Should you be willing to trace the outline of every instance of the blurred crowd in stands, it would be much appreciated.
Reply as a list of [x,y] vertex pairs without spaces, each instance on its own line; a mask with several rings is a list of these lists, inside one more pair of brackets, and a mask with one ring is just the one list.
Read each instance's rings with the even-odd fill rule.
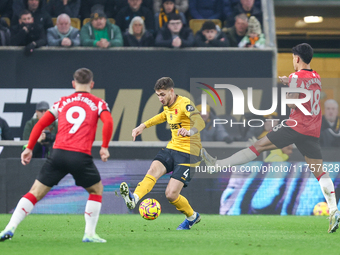
[[64,47],[81,46],[105,48],[122,46],[145,47],[165,47],[172,48],[195,47],[250,47],[261,48],[265,47],[265,39],[262,30],[262,21],[261,0],[0,0],[0,46],[25,46],[25,53],[30,54],[37,48],[43,46],[57,46]]

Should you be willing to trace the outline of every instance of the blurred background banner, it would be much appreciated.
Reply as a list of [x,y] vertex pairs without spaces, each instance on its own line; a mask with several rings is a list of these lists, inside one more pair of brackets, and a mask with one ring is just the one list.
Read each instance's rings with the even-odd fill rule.
[[[195,77],[213,78],[218,77],[243,78],[273,78],[273,59],[275,54],[273,49],[259,50],[220,49],[202,50],[191,49],[171,50],[164,49],[152,50],[143,50],[119,49],[102,51],[81,49],[69,51],[63,50],[38,50],[28,58],[18,49],[7,50],[0,50],[0,116],[8,122],[14,136],[22,138],[23,128],[27,120],[31,118],[35,110],[35,105],[43,99],[51,105],[61,97],[73,93],[71,82],[76,69],[83,67],[93,70],[95,85],[93,93],[106,100],[109,105],[115,123],[114,140],[125,141],[131,141],[131,130],[141,122],[159,113],[162,107],[154,93],[153,86],[158,79],[165,76],[171,77],[175,83],[176,93],[182,95],[190,91],[190,78]],[[147,131],[142,136],[137,138],[146,141],[166,141],[170,139],[170,132],[163,132],[165,123]],[[257,63],[261,58],[261,66]],[[96,137],[98,141],[102,137]],[[102,129],[98,128],[99,134]]]
[[[311,215],[316,204],[325,201],[318,183],[309,171],[297,171],[293,173],[282,173],[280,178],[277,173],[268,173],[264,175],[259,172],[230,174],[221,174],[213,178],[193,178],[188,189],[183,189],[183,195],[190,199],[192,206],[201,213],[230,215],[251,214],[307,215]],[[119,195],[119,184],[125,180],[133,190],[149,168],[151,160],[111,160],[105,163],[95,159],[96,164],[101,175],[104,188],[102,214],[138,213],[138,207],[130,212],[126,207],[124,201]],[[15,207],[17,200],[28,191],[45,159],[35,159],[27,166],[22,166],[19,159],[0,159],[0,184],[1,189],[0,204],[0,213],[11,213]],[[84,209],[88,196],[87,192],[80,187],[75,186],[72,176],[68,175],[48,193],[44,199],[37,203],[32,213],[45,214],[83,214]],[[170,175],[164,175],[157,183],[154,188],[146,197],[156,198],[161,204],[163,213],[179,213],[167,200],[164,193]],[[328,167],[334,170],[329,174],[334,180],[336,195],[340,196],[339,168],[340,162],[328,162]],[[273,166],[282,165],[288,167],[305,170],[302,165],[306,162],[277,162],[269,164]],[[256,165],[270,165],[261,161],[257,161],[248,164],[249,166]]]

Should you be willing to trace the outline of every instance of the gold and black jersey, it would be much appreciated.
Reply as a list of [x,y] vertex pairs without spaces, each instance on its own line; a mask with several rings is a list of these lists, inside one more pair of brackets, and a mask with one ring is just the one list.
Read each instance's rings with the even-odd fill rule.
[[[177,135],[178,129],[183,128],[190,130],[193,126],[197,128],[198,132],[204,128],[204,122],[201,118],[198,111],[195,106],[188,98],[177,95],[175,102],[170,106],[163,106],[163,112],[155,116],[144,123],[147,128],[167,121],[171,130],[172,140],[168,143],[167,148],[194,155],[198,156],[202,147],[201,144],[200,134],[199,132],[191,136],[185,136]],[[203,121],[194,121],[198,118]]]

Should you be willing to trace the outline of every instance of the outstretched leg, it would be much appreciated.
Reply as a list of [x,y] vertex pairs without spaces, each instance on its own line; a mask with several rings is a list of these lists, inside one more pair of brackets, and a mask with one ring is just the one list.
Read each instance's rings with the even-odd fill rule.
[[21,221],[25,219],[25,217],[29,215],[33,209],[36,203],[39,201],[50,191],[51,187],[49,187],[43,184],[40,181],[36,180],[35,181],[29,192],[20,199],[15,210],[14,211],[10,220],[10,221],[6,227],[0,234],[0,241],[3,241],[7,239],[11,239],[12,238],[17,227],[20,223]]
[[166,169],[164,165],[159,161],[158,160],[154,160],[151,165],[150,168],[142,181],[138,183],[138,184],[133,194],[129,189],[127,183],[123,182],[120,186],[120,192],[125,201],[126,204],[129,209],[133,209],[136,205],[140,199],[142,199],[145,195],[151,191],[159,178],[165,174],[166,174]]
[[201,156],[203,160],[206,164],[208,166],[222,166],[220,167],[226,166],[226,167],[244,164],[249,162],[255,159],[264,151],[275,149],[277,149],[277,147],[265,136],[259,140],[254,143],[254,145],[239,151],[227,158],[221,160],[217,160],[213,158],[203,149],[201,151]]

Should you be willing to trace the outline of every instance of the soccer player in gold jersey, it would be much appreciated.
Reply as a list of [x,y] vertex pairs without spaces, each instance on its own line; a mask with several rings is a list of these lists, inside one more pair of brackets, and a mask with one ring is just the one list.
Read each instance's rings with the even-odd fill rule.
[[206,126],[194,104],[187,98],[175,94],[174,89],[174,83],[172,79],[168,77],[162,77],[156,83],[154,89],[159,99],[163,106],[164,111],[153,117],[132,130],[132,136],[134,142],[136,137],[142,133],[144,129],[167,121],[171,127],[172,138],[166,147],[158,152],[144,178],[137,186],[133,194],[129,189],[128,186],[124,181],[120,186],[120,192],[125,201],[128,208],[133,209],[139,200],[152,190],[158,179],[165,174],[172,172],[172,174],[166,189],[165,194],[170,203],[174,205],[176,209],[185,214],[186,218],[178,227],[177,230],[189,230],[192,226],[200,221],[200,215],[192,209],[187,199],[180,194],[182,188],[187,186],[191,179],[191,170],[196,166],[200,164],[200,149],[202,149],[199,132]]

